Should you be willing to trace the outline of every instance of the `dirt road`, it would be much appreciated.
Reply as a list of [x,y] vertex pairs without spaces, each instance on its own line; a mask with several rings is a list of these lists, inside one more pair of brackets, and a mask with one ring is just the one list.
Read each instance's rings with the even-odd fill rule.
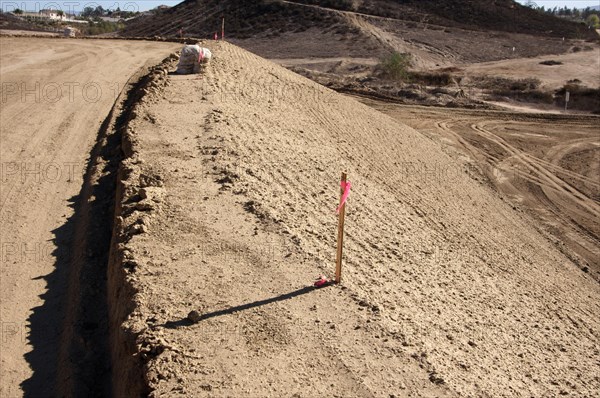
[[[583,86],[596,87],[600,84],[600,49],[596,44],[582,43],[580,48],[586,47],[590,50],[564,54],[547,55],[529,58],[513,59],[471,64],[464,66],[465,75],[494,76],[500,76],[515,79],[537,78],[541,81],[544,88],[555,90],[565,85],[568,81],[578,79]],[[549,60],[562,63],[550,66],[539,63]]]
[[[600,286],[540,232],[531,217],[503,198],[461,160],[426,134],[230,44],[209,42],[215,58],[202,76],[168,76],[168,85],[143,101],[127,131],[132,150],[121,169],[123,177],[112,266],[126,282],[120,298],[131,307],[121,329],[136,337],[133,348],[140,354],[150,396],[277,396],[310,397],[471,396],[476,397],[593,396],[600,386],[597,372]],[[321,273],[332,274],[336,231],[335,209],[341,170],[348,171],[353,189],[347,206],[344,285],[317,290],[311,288],[313,278]],[[516,142],[498,142],[498,152],[509,152],[515,160],[523,159],[556,189],[557,181],[538,166],[543,162],[516,152]],[[482,119],[474,127],[482,135],[498,130]],[[569,176],[587,175],[588,170],[570,171]],[[595,206],[584,198],[582,209]]]
[[[87,207],[81,201],[98,202],[97,197],[83,198],[83,179],[89,165],[90,153],[117,97],[131,76],[146,63],[156,63],[180,46],[168,43],[0,37],[0,74],[1,86],[0,143],[1,169],[0,220],[1,227],[0,318],[2,333],[0,348],[0,397],[53,395],[53,388],[64,392],[71,388],[69,384],[79,377],[67,363],[77,364],[81,358],[73,360],[72,355],[90,356],[93,350],[73,351],[68,339],[76,339],[72,329],[79,328],[91,336],[104,326],[97,323],[106,307],[102,284],[106,268],[84,275],[88,280],[87,289],[96,293],[87,300],[98,300],[97,313],[82,315],[76,299],[81,293],[79,280],[81,263],[98,264],[91,259],[99,253],[76,254],[75,246],[85,240],[86,228],[78,219],[92,216],[79,214]],[[96,363],[98,374],[98,394],[102,394],[103,373],[107,372],[106,357],[100,356]],[[101,219],[92,221],[89,228],[96,228],[106,234],[106,223]],[[100,185],[103,181],[92,181],[92,186]],[[98,352],[103,348],[100,341]]]

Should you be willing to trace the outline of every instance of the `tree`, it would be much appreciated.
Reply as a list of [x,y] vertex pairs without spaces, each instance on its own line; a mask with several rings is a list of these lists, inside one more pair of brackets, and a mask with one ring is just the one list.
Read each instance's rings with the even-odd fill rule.
[[23,10],[22,10],[18,8],[14,10],[13,13],[17,15],[23,14]]
[[81,14],[84,17],[91,17],[94,12],[94,8],[88,6],[84,8]]
[[102,6],[97,6],[93,13],[94,16],[103,16],[104,14],[104,10]]
[[527,7],[535,9],[538,8],[537,4],[533,1],[532,0],[528,0],[525,5]]
[[589,27],[596,29],[600,29],[600,18],[599,16],[595,14],[592,14],[587,17],[586,22],[587,23]]

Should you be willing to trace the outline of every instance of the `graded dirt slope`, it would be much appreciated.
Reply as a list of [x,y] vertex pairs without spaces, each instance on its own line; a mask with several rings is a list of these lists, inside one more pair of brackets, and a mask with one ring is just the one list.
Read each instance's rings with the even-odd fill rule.
[[[0,153],[1,163],[0,198],[1,252],[0,287],[0,320],[2,327],[0,347],[0,397],[33,396],[63,396],[78,379],[85,370],[72,368],[99,352],[97,362],[104,366],[102,352],[107,349],[99,343],[93,348],[90,337],[103,327],[91,321],[106,310],[103,288],[106,269],[102,268],[83,276],[92,287],[92,308],[100,314],[77,314],[79,306],[76,276],[83,263],[94,268],[105,253],[91,251],[75,259],[87,233],[79,218],[100,217],[92,220],[88,228],[102,230],[97,243],[97,248],[110,232],[105,230],[113,197],[93,197],[83,199],[83,180],[91,150],[116,99],[130,77],[148,62],[156,63],[178,45],[165,43],[25,38],[0,38],[0,78],[2,88],[0,110]],[[100,367],[97,374],[89,374],[97,391],[89,391],[79,396],[102,396],[107,367]],[[109,199],[102,214],[81,214],[88,199],[92,208]],[[92,186],[102,185],[102,179],[86,182]],[[84,329],[84,335],[77,337],[72,329]],[[84,346],[82,351],[70,351],[76,345]]]
[[[472,178],[468,168],[445,153],[439,144],[415,130],[352,99],[340,95],[232,45],[208,42],[215,57],[202,76],[170,76],[164,89],[145,98],[129,128],[124,147],[130,157],[123,163],[110,277],[125,279],[127,288],[121,290],[120,303],[129,303],[130,316],[121,327],[134,339],[150,396],[283,396],[308,397],[471,396],[475,397],[594,396],[600,387],[597,366],[600,356],[600,287],[532,226],[532,219],[501,199],[486,183]],[[332,273],[337,222],[335,210],[341,170],[347,170],[353,187],[346,218],[344,285],[315,290],[310,287],[315,276]],[[136,381],[123,377],[118,389]]]
[[600,138],[598,134],[599,116],[569,115],[514,114],[507,112],[447,109],[415,106],[402,106],[370,100],[361,100],[367,104],[405,123],[441,144],[445,152],[470,168],[472,177],[485,179],[516,207],[531,213],[541,231],[553,236],[558,248],[573,258],[580,268],[600,282]]

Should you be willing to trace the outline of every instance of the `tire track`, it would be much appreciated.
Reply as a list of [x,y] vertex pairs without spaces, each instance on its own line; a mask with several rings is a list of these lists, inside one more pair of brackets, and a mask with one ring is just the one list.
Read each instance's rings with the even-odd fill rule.
[[596,217],[600,217],[600,207],[592,200],[588,198],[574,187],[547,170],[538,163],[537,158],[533,162],[530,156],[528,156],[488,130],[483,123],[471,125],[471,128],[485,138],[499,145],[509,153],[524,166],[537,175],[544,181],[543,187],[550,187],[563,194],[570,197],[574,203],[578,203]]

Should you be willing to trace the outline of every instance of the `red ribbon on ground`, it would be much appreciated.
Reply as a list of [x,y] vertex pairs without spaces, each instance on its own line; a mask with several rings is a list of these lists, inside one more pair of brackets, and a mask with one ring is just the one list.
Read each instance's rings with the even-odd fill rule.
[[344,192],[343,191],[342,197],[340,201],[340,205],[337,207],[336,212],[338,215],[343,205],[344,205],[348,198],[350,192],[351,186],[351,182],[349,181],[345,181],[347,182],[342,181],[341,184],[341,188],[342,188]]

